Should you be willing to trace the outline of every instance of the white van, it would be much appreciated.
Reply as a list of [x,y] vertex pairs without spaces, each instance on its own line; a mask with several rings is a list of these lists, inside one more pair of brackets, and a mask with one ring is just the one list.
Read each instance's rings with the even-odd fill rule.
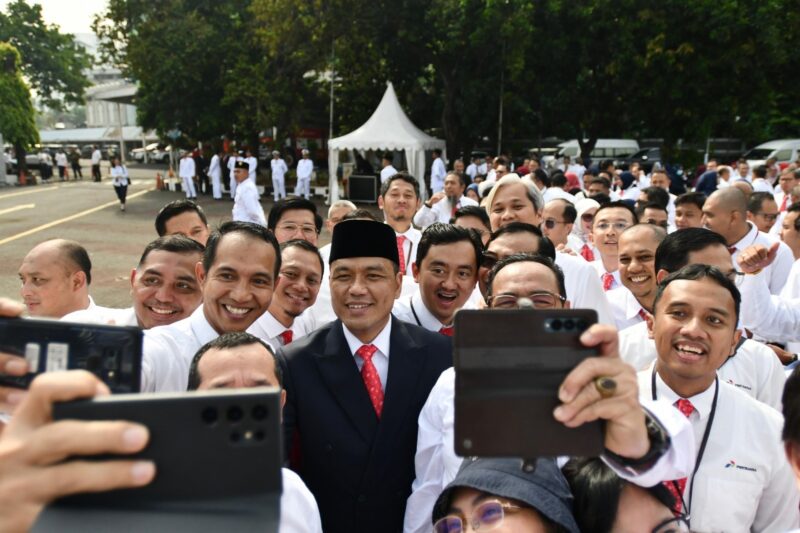
[[[590,156],[594,161],[605,159],[620,159],[631,155],[639,150],[639,145],[637,141],[633,139],[598,139],[593,150],[591,151]],[[561,158],[568,156],[573,160],[580,155],[580,146],[577,140],[573,139],[559,144],[555,156],[545,156],[543,159],[543,166],[555,166],[561,162]]]
[[800,151],[800,139],[788,139],[771,141],[757,146],[744,154],[742,158],[746,159],[751,169],[765,163],[768,158],[775,158],[780,168],[784,168],[797,159]]

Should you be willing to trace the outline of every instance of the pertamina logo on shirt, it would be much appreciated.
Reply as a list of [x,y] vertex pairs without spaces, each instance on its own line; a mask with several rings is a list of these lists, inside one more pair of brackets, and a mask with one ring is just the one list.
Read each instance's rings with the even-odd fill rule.
[[750,391],[753,389],[749,386],[744,384],[736,383],[731,379],[727,379],[726,382],[731,385],[738,388],[744,389]]
[[728,468],[734,468],[739,470],[743,470],[752,472],[756,472],[757,470],[755,468],[741,465],[737,464],[736,463],[732,458],[725,466],[726,470]]

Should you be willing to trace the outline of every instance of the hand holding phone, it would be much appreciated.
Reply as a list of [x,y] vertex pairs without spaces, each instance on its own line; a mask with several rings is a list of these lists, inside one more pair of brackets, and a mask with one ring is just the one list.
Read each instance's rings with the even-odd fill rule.
[[[11,354],[0,351],[0,376],[21,377],[28,373],[28,366],[25,360]],[[21,401],[24,396],[19,390],[13,387],[8,387],[0,386],[0,412],[12,412],[15,406]],[[25,310],[25,306],[18,302],[5,298],[0,298],[0,317],[21,317]]]

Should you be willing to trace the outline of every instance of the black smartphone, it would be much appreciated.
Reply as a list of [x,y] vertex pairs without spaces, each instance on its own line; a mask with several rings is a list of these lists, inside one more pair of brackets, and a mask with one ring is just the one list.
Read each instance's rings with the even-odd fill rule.
[[559,405],[558,390],[565,377],[584,359],[596,355],[595,350],[584,347],[579,340],[580,334],[597,321],[596,311],[587,309],[558,310],[518,309],[514,310],[464,310],[456,314],[454,340],[455,396],[455,450],[460,456],[516,457],[527,459],[551,456],[598,456],[604,448],[601,422],[588,423],[572,430],[554,419],[553,411]]
[[115,326],[75,323],[44,319],[0,318],[0,351],[25,358],[29,365],[29,373],[20,377],[0,375],[0,386],[27,388],[32,380],[40,373],[52,371],[79,369],[87,370],[97,375],[115,393],[139,393],[141,376],[142,341],[143,335],[140,328],[128,326]]
[[140,488],[70,496],[57,501],[49,507],[38,522],[36,531],[72,531],[109,530],[201,531],[240,530],[277,531],[282,483],[280,423],[280,389],[263,388],[156,394],[116,395],[53,405],[54,420],[125,420],[138,422],[150,428],[150,442],[141,453],[129,456],[93,456],[84,459],[99,460],[141,458],[154,461],[157,476],[150,485]]

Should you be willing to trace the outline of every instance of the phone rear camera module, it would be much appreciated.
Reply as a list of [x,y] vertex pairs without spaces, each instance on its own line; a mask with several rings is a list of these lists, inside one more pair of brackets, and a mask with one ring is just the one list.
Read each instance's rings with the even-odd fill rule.
[[233,443],[238,443],[241,439],[241,435],[239,432],[235,431],[230,434],[230,441]]
[[243,413],[242,409],[238,406],[230,406],[227,411],[227,416],[228,420],[235,423],[240,421],[243,417]]
[[258,421],[263,420],[267,417],[268,412],[266,406],[262,405],[257,405],[253,407],[251,414],[253,419]]
[[216,409],[212,407],[207,407],[202,411],[201,416],[202,420],[208,425],[212,425],[217,422],[218,417],[218,413]]
[[256,430],[253,435],[255,440],[256,441],[260,442],[264,440],[265,436],[264,432],[260,430]]

